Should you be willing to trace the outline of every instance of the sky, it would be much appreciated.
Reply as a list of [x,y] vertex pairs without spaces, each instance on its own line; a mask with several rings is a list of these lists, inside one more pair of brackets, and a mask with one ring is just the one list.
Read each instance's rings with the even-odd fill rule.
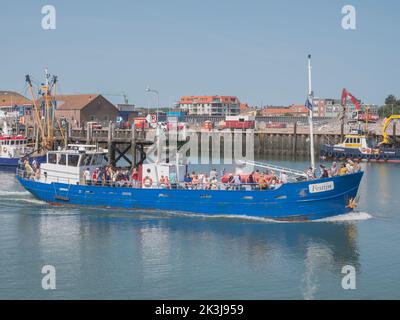
[[[182,95],[236,95],[243,102],[252,105],[284,105],[304,103],[307,93],[307,55],[312,54],[314,92],[317,97],[339,98],[344,87],[363,102],[382,105],[389,94],[400,96],[399,79],[400,35],[400,0],[349,0],[345,1],[327,0],[253,0],[152,0],[74,1],[48,0],[44,1],[0,0],[0,89],[26,93],[25,75],[30,74],[38,82],[42,81],[45,67],[59,78],[59,94],[101,93],[114,103],[123,103],[123,98],[119,94],[126,92],[130,102],[142,107],[151,107],[157,104],[156,95],[144,92],[147,86],[158,91],[161,105],[171,107]],[[342,25],[342,6],[351,4],[356,8],[356,30],[343,30]],[[53,5],[56,10],[56,30],[42,29],[43,5]]]

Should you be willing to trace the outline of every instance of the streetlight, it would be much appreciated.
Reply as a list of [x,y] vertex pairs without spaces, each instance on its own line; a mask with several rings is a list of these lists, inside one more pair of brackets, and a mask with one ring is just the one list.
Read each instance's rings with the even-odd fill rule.
[[149,93],[153,93],[157,94],[157,109],[156,113],[157,123],[158,125],[159,119],[159,111],[160,105],[159,92],[156,90],[150,89],[150,87],[147,87],[145,91]]

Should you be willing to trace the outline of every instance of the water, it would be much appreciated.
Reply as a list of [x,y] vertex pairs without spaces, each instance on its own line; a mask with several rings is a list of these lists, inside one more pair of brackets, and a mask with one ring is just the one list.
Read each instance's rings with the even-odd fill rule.
[[[384,164],[365,166],[366,174],[361,187],[362,196],[356,213],[309,223],[280,223],[264,219],[250,219],[221,217],[213,218],[191,215],[177,215],[172,212],[126,211],[51,207],[35,199],[18,185],[11,172],[0,171],[0,299],[268,299],[400,299],[400,198],[398,191],[400,172],[398,165]],[[41,268],[45,265],[53,265],[56,269],[57,290],[45,292],[41,286],[42,277]],[[353,266],[357,269],[356,290],[342,290],[342,268],[345,264]],[[284,163],[299,168],[307,163]]]

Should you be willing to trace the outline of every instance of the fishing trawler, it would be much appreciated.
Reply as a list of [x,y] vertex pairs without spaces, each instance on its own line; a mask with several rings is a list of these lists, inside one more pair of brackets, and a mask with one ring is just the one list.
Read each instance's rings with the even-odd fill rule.
[[393,121],[400,120],[400,115],[393,115],[385,119],[382,132],[382,142],[378,143],[376,137],[363,130],[354,130],[346,135],[342,143],[336,144],[326,144],[321,146],[320,153],[321,158],[326,159],[348,159],[373,162],[387,162],[400,163],[400,144],[395,139],[391,139],[387,132],[388,128]]
[[[163,210],[212,216],[246,216],[267,218],[285,221],[309,221],[352,212],[357,204],[359,186],[364,172],[357,172],[340,176],[317,179],[299,171],[263,163],[246,161],[240,165],[263,168],[280,175],[279,182],[269,185],[247,180],[236,172],[237,181],[231,182],[214,181],[204,185],[189,183],[184,179],[188,167],[179,162],[179,155],[175,164],[154,162],[139,165],[136,179],[125,178],[122,183],[107,178],[99,179],[99,171],[103,176],[111,167],[105,167],[107,150],[94,146],[76,144],[54,151],[47,151],[47,160],[36,173],[28,165],[24,168],[18,168],[16,177],[23,187],[39,199],[56,206],[83,206],[109,208]],[[311,75],[311,56],[309,56],[309,92],[307,101],[310,109],[310,128],[311,168],[315,170],[313,135]],[[167,182],[164,177],[175,177]]]
[[[33,148],[28,146],[28,141],[26,137],[21,135],[16,135],[12,133],[8,125],[6,120],[4,119],[0,136],[0,167],[16,167],[20,158],[27,156],[30,161],[31,161],[35,158],[40,162],[45,160],[45,157],[34,157],[32,156]],[[0,119],[2,118],[0,115]]]
[[[273,190],[261,188],[259,184],[243,183],[233,186],[228,183],[218,182],[216,189],[199,186],[191,188],[184,182],[185,166],[174,164],[144,164],[139,167],[139,183],[126,183],[120,186],[114,182],[88,182],[85,178],[87,171],[91,177],[93,172],[104,166],[107,150],[87,145],[70,145],[67,149],[47,152],[47,162],[41,165],[40,173],[36,174],[18,169],[17,178],[23,187],[39,199],[57,206],[65,205],[128,209],[143,209],[162,210],[209,215],[244,216],[260,217],[286,221],[302,221],[315,220],[350,212],[354,209],[359,185],[363,175],[362,172],[329,178],[308,180],[304,172],[264,164],[250,163],[259,166],[283,173],[290,177],[289,182],[275,186]],[[161,182],[162,176],[171,176],[173,173],[176,178],[176,183],[169,185]]]

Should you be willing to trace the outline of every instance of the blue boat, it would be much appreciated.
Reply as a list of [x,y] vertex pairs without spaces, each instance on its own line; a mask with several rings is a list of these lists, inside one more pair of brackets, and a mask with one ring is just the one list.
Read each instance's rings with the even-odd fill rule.
[[[182,174],[180,166],[171,165],[149,164],[143,167],[139,184],[126,186],[106,185],[89,185],[85,179],[85,172],[92,172],[103,165],[107,150],[98,149],[94,146],[71,146],[66,150],[50,151],[47,155],[47,163],[42,164],[40,175],[29,174],[24,170],[17,170],[17,178],[23,187],[39,199],[56,206],[82,206],[125,209],[140,209],[163,210],[214,216],[246,216],[267,218],[285,221],[309,221],[352,212],[356,205],[357,194],[363,172],[322,179],[307,180],[299,173],[297,178],[287,183],[282,184],[273,189],[262,190],[257,185],[244,183],[234,186],[220,183],[219,189],[215,190],[199,188],[195,189],[188,189],[180,178]],[[178,177],[176,183],[170,186],[160,184],[157,177],[162,173],[170,175],[172,171]]]

